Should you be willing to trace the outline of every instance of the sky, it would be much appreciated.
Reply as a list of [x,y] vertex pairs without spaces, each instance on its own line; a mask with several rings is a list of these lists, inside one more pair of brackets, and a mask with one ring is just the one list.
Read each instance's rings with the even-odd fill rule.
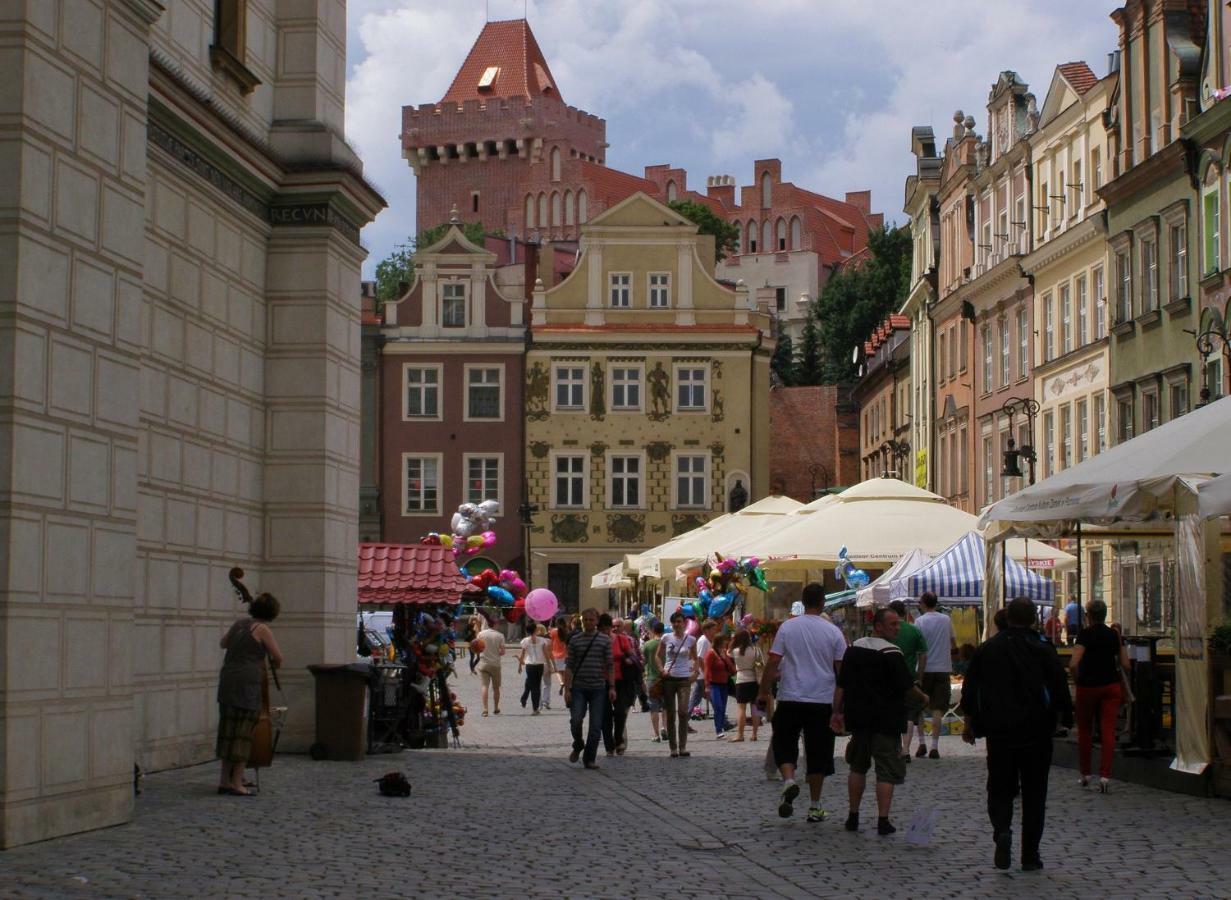
[[911,126],[931,125],[942,145],[957,109],[975,117],[977,132],[986,134],[986,98],[1000,71],[1013,68],[1030,86],[1041,108],[1057,64],[1084,59],[1101,78],[1118,36],[1109,14],[1117,3],[1092,0],[818,0],[348,0],[346,135],[364,162],[365,174],[385,196],[388,207],[362,235],[370,252],[364,275],[415,231],[415,176],[400,154],[401,106],[439,101],[486,21],[527,17],[566,103],[607,119],[607,165],[639,175],[646,165],[669,163],[688,170],[690,188],[704,192],[707,175],[734,175],[737,185],[751,184],[754,159],[781,158],[784,180],[832,196],[871,188],[873,209],[901,223],[905,177],[915,169],[909,143]]

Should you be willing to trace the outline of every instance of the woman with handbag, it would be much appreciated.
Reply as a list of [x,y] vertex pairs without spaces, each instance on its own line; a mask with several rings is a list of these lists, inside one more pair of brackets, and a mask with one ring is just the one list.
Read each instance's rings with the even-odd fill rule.
[[1086,605],[1087,625],[1078,633],[1070,664],[1076,683],[1076,720],[1079,746],[1080,786],[1086,788],[1090,781],[1094,722],[1099,721],[1101,746],[1099,792],[1108,794],[1115,746],[1116,724],[1119,708],[1125,697],[1121,684],[1122,675],[1129,667],[1128,653],[1118,633],[1106,625],[1107,605],[1103,600],[1092,600]]
[[751,725],[751,741],[757,741],[760,721],[756,704],[756,699],[763,662],[760,650],[753,644],[751,632],[742,629],[735,635],[732,646],[731,657],[735,665],[736,673],[735,698],[737,705],[737,736],[730,742],[743,742],[746,725]]
[[659,683],[662,673],[659,667],[657,652],[665,631],[664,623],[656,620],[650,625],[649,636],[642,649],[645,666],[645,680],[652,731],[652,742],[659,743],[666,739],[666,733],[662,726],[662,689]]
[[688,701],[692,683],[698,675],[696,638],[685,633],[685,617],[678,610],[670,618],[672,629],[661,641],[656,653],[657,663],[661,676],[655,684],[661,693],[671,758],[686,758],[691,755],[686,749],[689,718]]

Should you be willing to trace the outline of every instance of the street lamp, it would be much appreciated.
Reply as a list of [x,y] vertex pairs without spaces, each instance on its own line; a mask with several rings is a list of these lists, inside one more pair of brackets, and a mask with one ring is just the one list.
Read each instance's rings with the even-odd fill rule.
[[[1038,458],[1034,448],[1034,437],[1033,430],[1034,420],[1040,409],[1040,404],[1032,398],[1009,399],[999,411],[1009,417],[1009,436],[1004,456],[1001,476],[1006,477],[1023,477],[1019,462],[1022,458],[1027,462],[1029,470],[1029,483],[1033,485],[1035,481],[1035,464]],[[1014,436],[1014,421],[1017,414],[1026,415],[1028,422],[1028,442],[1017,448]]]
[[[910,454],[910,447],[907,442],[891,439],[882,443],[878,449],[882,458],[882,477],[889,478],[891,471],[901,473],[901,461]],[[892,461],[892,467],[888,464]]]
[[1211,393],[1209,384],[1208,359],[1216,350],[1216,345],[1221,343],[1222,353],[1231,365],[1231,338],[1228,334],[1226,322],[1218,311],[1214,308],[1209,324],[1196,338],[1196,346],[1202,361],[1202,385],[1198,409],[1210,403]]

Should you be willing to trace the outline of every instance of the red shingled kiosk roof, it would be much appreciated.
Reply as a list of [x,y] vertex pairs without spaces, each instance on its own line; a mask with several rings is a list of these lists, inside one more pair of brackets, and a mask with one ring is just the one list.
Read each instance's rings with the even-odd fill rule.
[[475,591],[461,574],[451,551],[441,546],[418,544],[361,543],[359,547],[358,586],[358,603],[363,604],[390,604],[409,603],[424,604],[445,603],[458,604],[463,594]]

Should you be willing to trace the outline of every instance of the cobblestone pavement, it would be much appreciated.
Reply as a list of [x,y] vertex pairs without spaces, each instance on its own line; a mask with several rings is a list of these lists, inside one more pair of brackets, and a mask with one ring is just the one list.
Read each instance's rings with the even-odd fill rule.
[[[463,673],[457,687],[469,709],[460,750],[416,751],[367,758],[363,763],[315,763],[304,757],[281,757],[263,776],[263,796],[249,800],[216,796],[215,764],[148,776],[132,824],[0,852],[0,896],[9,897],[597,897],[912,897],[1231,896],[1231,857],[1225,844],[1231,805],[1122,784],[1109,797],[1081,791],[1068,769],[1053,769],[1044,872],[996,871],[984,808],[983,752],[945,736],[939,761],[914,760],[894,802],[898,835],[877,837],[871,785],[864,800],[862,832],[845,833],[845,763],[826,784],[822,801],[833,815],[823,824],[807,824],[803,802],[788,820],[777,817],[777,788],[762,774],[765,741],[730,744],[714,739],[711,722],[697,722],[689,760],[670,760],[665,745],[651,743],[649,716],[633,712],[627,756],[601,759],[597,773],[568,764],[567,720],[560,703],[536,718],[506,696],[501,717],[480,718],[477,679]],[[909,820],[929,806],[938,810],[939,824],[930,847],[915,846],[903,838]],[[411,799],[379,798],[373,779],[394,767],[405,771],[415,787]],[[505,691],[521,686],[513,662],[505,660]]]

